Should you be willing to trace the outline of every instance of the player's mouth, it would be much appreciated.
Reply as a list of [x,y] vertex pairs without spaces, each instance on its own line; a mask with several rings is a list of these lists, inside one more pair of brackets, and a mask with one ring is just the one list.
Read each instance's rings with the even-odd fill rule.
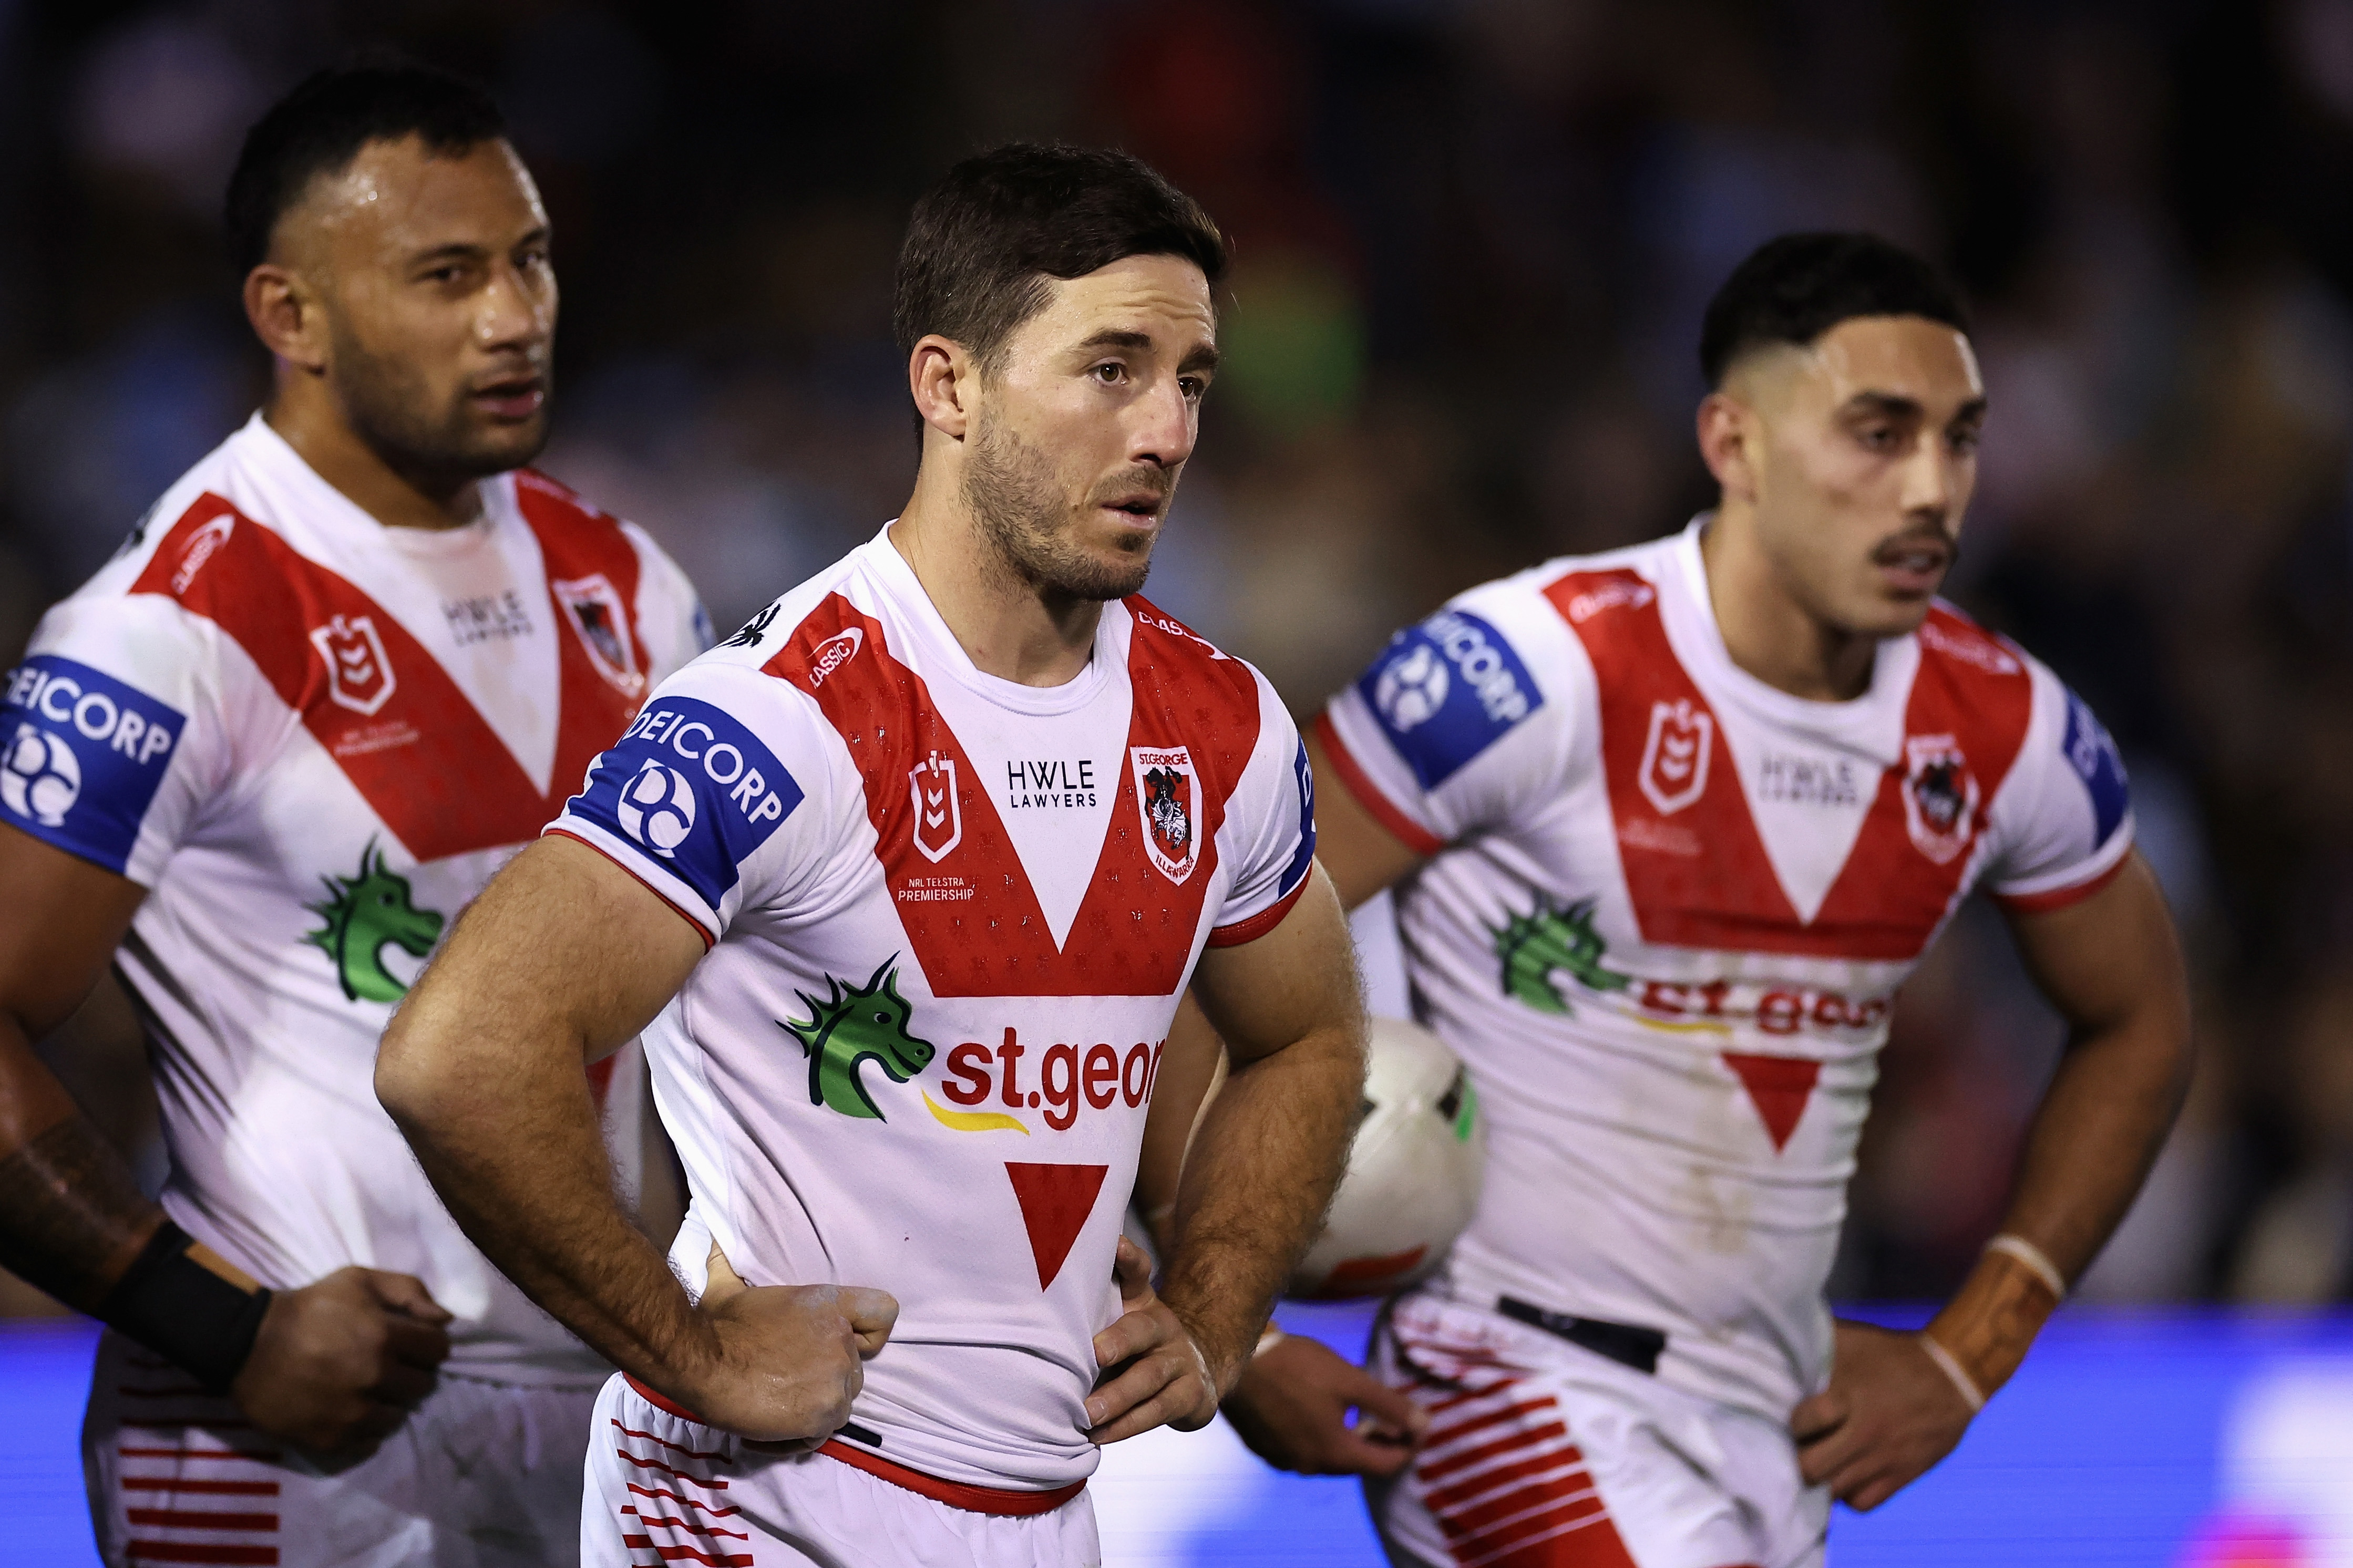
[[1168,499],[1166,493],[1140,489],[1112,497],[1098,502],[1098,509],[1112,515],[1112,521],[1122,526],[1148,528],[1156,524]]
[[1906,597],[1933,595],[1953,563],[1955,552],[1952,543],[1942,536],[1914,533],[1899,536],[1883,542],[1872,558],[1887,587]]
[[522,421],[536,416],[544,405],[547,395],[546,379],[539,374],[511,377],[481,384],[470,395],[474,405],[495,419],[509,421]]

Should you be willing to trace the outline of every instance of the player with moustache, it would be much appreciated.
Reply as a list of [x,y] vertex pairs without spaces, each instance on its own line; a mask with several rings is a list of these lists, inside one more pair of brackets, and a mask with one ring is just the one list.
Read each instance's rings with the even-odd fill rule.
[[[274,363],[265,407],[164,495],[111,563],[42,620],[0,708],[0,1261],[105,1323],[83,1436],[95,1531],[105,1561],[407,1566],[572,1562],[588,1412],[607,1365],[530,1304],[464,1239],[372,1095],[375,1046],[406,983],[451,917],[544,821],[659,679],[709,642],[685,578],[644,536],[524,468],[546,441],[557,288],[541,198],[480,89],[416,66],[381,62],[319,73],[252,127],[227,190],[227,226],[248,320]],[[78,1006],[111,960],[144,1018],[171,1164],[160,1201],[150,1200],[31,1047]],[[620,1161],[634,1163],[645,1093],[627,1070],[596,1085]]]
[[[537,1300],[620,1366],[599,1408],[582,1548],[599,1565],[680,1558],[834,1565],[1099,1563],[1087,1479],[1105,1442],[1209,1421],[1332,1192],[1362,1088],[1364,1024],[1341,907],[1316,866],[1306,752],[1272,688],[1140,596],[1215,371],[1222,237],[1195,203],[1124,154],[1015,144],[960,163],[917,204],[899,265],[895,313],[922,443],[913,495],[901,517],[664,685],[543,838],[491,883],[406,1003],[383,1045],[377,1089],[468,1232]],[[1169,1022],[1189,982],[1229,1041],[1236,1068],[1194,1145],[1160,1287],[1121,1226]],[[578,1064],[642,1031],[693,1200],[669,1259],[626,1222],[605,1183]]]
[[[1314,727],[1324,862],[1348,904],[1392,889],[1417,1010],[1464,1058],[1489,1123],[1490,1162],[1477,1212],[1438,1276],[1388,1305],[1367,1371],[1303,1337],[1270,1337],[1226,1405],[1250,1445],[1283,1468],[1356,1473],[1398,1563],[1705,1568],[1820,1563],[1831,1499],[1873,1509],[1949,1453],[2129,1207],[2176,1115],[2190,1066],[2186,994],[2175,933],[2156,879],[2135,851],[2122,763],[2094,715],[2045,668],[1935,597],[1957,554],[1988,403],[1958,298],[1923,261],[1868,236],[1810,235],[1774,240],[1738,267],[1706,311],[1697,437],[1721,500],[1678,536],[1600,556],[1558,560],[1468,592],[1397,639]],[[2070,1039],[2031,1122],[2002,1227],[1955,1297],[1917,1333],[1831,1319],[1823,1297],[1877,1060],[1898,986],[1972,888],[1989,890]],[[1215,1047],[1198,1030],[1174,1042],[1142,1196],[1165,1194]]]

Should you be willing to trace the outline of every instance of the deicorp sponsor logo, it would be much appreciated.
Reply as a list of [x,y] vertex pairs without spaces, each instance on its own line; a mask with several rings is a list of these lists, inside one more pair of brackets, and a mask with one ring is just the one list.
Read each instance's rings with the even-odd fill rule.
[[1468,611],[1446,610],[1398,634],[1358,683],[1358,690],[1424,788],[1434,788],[1542,705],[1542,697],[1523,662],[1494,626]]
[[592,768],[582,794],[567,805],[567,815],[594,824],[646,850],[714,908],[736,880],[741,861],[755,851],[800,803],[804,793],[769,749],[741,722],[710,703],[685,697],[664,697],[649,704]]
[[0,815],[47,839],[119,872],[123,869],[185,723],[183,714],[107,674],[71,659],[37,654],[10,674],[0,712]]

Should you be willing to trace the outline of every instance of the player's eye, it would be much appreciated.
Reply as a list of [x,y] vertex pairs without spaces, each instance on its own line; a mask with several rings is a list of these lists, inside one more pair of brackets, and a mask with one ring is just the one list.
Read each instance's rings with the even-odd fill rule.
[[1180,389],[1187,401],[1199,402],[1206,395],[1208,382],[1202,377],[1181,377],[1179,381]]
[[1104,362],[1092,367],[1089,373],[1102,384],[1107,385],[1117,384],[1126,378],[1126,367],[1118,362]]
[[1955,430],[1948,438],[1953,452],[1962,455],[1973,454],[1978,447],[1981,438],[1981,431],[1975,426]]

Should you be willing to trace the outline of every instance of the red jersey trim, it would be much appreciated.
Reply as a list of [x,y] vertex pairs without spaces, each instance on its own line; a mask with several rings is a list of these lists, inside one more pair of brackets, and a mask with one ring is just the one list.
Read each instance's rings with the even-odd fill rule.
[[1256,914],[1228,925],[1213,928],[1207,938],[1207,946],[1222,948],[1246,944],[1272,931],[1283,919],[1299,900],[1313,876],[1312,867],[1309,874],[1302,877],[1298,884],[1271,906]]
[[1419,855],[1431,858],[1445,849],[1446,843],[1409,818],[1391,802],[1351,754],[1326,712],[1317,714],[1313,730],[1344,785],[1394,837]]
[[1067,1504],[1086,1488],[1084,1479],[1058,1488],[1035,1491],[989,1488],[949,1481],[916,1471],[830,1438],[816,1451],[909,1491],[956,1509],[998,1517],[1029,1517],[1050,1512]]
[[701,1417],[659,1394],[630,1374],[624,1373],[624,1380],[633,1392],[658,1409],[677,1418],[705,1426],[711,1425]]
[[[593,850],[645,888],[689,925],[702,941],[707,952],[715,945],[715,938],[701,921],[663,893],[636,870],[602,846],[578,833],[559,826],[552,826],[543,830],[542,837],[563,837]],[[649,1393],[646,1396],[652,1401],[657,1397]]]
[[2082,901],[2105,889],[2116,879],[2132,857],[2128,850],[2107,868],[2086,880],[2070,886],[2027,894],[2005,895],[1991,892],[1989,896],[2004,910],[2014,913],[2043,913],[2063,909]]

